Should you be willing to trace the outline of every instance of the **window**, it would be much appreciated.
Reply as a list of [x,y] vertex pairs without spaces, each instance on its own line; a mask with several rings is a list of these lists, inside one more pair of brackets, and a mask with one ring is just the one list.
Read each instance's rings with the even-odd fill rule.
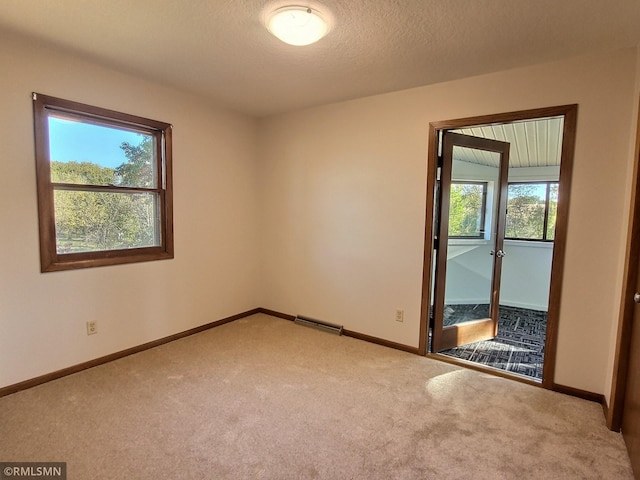
[[553,241],[554,237],[557,212],[558,192],[558,182],[552,182],[509,183],[508,187],[506,229],[505,239],[548,241]]
[[484,238],[484,231],[487,194],[487,182],[451,182],[449,213],[449,238]]
[[33,98],[40,242],[41,271],[45,272],[173,258],[171,126],[165,123],[34,93]]

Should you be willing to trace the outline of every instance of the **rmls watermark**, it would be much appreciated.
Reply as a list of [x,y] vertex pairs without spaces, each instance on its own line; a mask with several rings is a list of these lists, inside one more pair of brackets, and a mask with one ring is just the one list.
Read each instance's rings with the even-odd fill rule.
[[66,462],[0,462],[0,480],[16,479],[23,480],[27,479],[48,480],[67,480],[67,466]]

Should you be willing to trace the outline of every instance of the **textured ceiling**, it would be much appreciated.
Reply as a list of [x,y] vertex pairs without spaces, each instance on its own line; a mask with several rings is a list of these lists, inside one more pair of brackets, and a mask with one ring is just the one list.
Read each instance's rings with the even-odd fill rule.
[[[307,2],[267,0],[1,0],[0,5],[0,28],[35,37],[82,56],[139,76],[196,93],[214,102],[251,115],[263,116],[311,106],[439,82],[598,51],[640,44],[640,0],[328,0]],[[318,43],[304,48],[286,45],[270,35],[261,23],[265,13],[283,5],[303,3],[331,16],[332,30]]]

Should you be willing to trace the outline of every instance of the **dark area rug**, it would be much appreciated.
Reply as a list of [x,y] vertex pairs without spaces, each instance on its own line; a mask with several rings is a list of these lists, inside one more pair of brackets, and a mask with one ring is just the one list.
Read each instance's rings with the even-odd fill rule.
[[[500,306],[499,314],[498,335],[495,339],[477,342],[439,352],[449,356],[477,363],[525,376],[541,381],[542,375],[547,316],[547,312],[506,306]],[[445,318],[444,322],[446,326],[488,316],[488,305],[447,305],[445,309]]]

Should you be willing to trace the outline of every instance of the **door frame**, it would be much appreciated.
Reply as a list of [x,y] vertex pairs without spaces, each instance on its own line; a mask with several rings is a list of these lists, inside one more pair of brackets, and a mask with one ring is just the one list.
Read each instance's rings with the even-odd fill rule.
[[437,236],[439,244],[436,263],[434,304],[433,309],[432,350],[437,352],[460,345],[493,338],[497,335],[499,310],[499,285],[501,281],[502,258],[495,254],[492,260],[491,287],[489,302],[490,307],[489,318],[479,319],[467,323],[444,326],[445,291],[446,285],[450,201],[445,199],[449,198],[452,180],[453,159],[453,147],[459,146],[496,153],[500,156],[497,190],[498,191],[497,214],[495,222],[495,244],[491,247],[494,252],[502,251],[504,239],[506,204],[510,144],[503,141],[471,136],[452,132],[445,132],[442,137],[442,159],[440,179],[439,230]]
[[[439,131],[444,130],[451,130],[482,125],[507,123],[559,116],[564,116],[559,183],[560,187],[550,284],[549,307],[547,321],[542,387],[551,389],[555,387],[554,378],[559,317],[561,302],[569,207],[578,105],[573,104],[526,110],[433,122],[429,124],[428,154],[427,158],[426,211],[423,269],[423,282],[420,321],[419,353],[450,362],[469,367],[469,363],[427,352],[429,321],[431,302],[434,242],[434,216],[436,181],[438,163]],[[506,372],[502,372],[482,366],[472,368],[497,375],[515,379],[536,385],[541,384]]]
[[615,431],[621,431],[624,407],[631,343],[631,332],[633,325],[635,305],[633,301],[639,269],[640,257],[640,106],[639,104],[636,132],[634,165],[628,228],[623,282],[615,352],[612,383],[609,406],[605,405],[608,428]]

